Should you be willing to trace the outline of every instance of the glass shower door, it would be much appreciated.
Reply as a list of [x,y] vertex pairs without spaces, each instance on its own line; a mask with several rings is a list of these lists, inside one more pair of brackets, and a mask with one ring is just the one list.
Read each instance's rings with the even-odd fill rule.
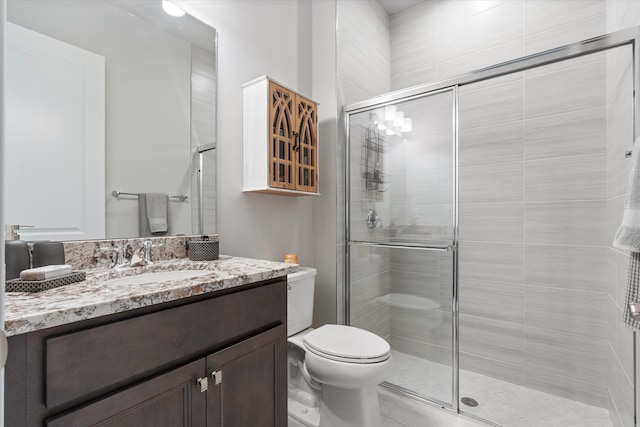
[[453,320],[454,211],[455,97],[453,88],[440,91],[352,113],[348,116],[347,205],[348,209],[347,236],[346,318],[348,324],[374,332],[390,343],[394,360],[394,371],[387,380],[387,385],[451,406],[453,389]]

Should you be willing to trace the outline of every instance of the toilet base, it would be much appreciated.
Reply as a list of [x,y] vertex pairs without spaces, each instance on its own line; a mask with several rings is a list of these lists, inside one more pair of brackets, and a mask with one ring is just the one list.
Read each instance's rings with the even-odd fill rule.
[[380,427],[381,423],[381,418],[378,394],[376,386],[362,388],[360,389],[346,389],[333,387],[322,384],[322,395],[320,409],[320,427]]
[[288,398],[288,427],[319,427],[320,421],[320,415],[317,407],[310,407],[303,404],[292,398]]

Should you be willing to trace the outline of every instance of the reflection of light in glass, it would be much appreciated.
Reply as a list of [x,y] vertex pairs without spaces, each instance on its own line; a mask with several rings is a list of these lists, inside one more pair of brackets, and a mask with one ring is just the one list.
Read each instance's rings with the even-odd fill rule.
[[399,112],[396,112],[393,122],[393,125],[397,127],[399,127],[403,125],[404,119],[404,113],[401,111],[397,111]]
[[412,119],[410,118],[404,118],[403,123],[401,127],[401,132],[411,132],[412,130]]
[[391,136],[389,135],[393,135],[396,133],[391,129],[387,128],[386,131],[386,135]]
[[390,105],[385,107],[385,111],[384,116],[385,121],[392,121],[395,119],[396,111],[396,107],[392,105]]
[[172,16],[179,17],[184,15],[185,11],[179,7],[167,0],[162,0],[162,7],[164,11],[168,14]]

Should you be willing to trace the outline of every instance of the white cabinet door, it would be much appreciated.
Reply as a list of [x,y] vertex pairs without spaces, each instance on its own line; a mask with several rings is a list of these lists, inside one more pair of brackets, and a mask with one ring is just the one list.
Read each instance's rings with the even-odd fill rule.
[[24,240],[71,240],[105,238],[105,59],[101,56],[11,23],[7,23],[5,100],[6,104],[4,224],[29,224],[36,228],[19,231]]

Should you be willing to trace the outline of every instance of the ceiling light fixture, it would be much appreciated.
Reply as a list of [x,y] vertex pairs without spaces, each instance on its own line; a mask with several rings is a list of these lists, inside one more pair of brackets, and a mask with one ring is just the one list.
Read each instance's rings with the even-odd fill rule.
[[179,17],[185,15],[185,11],[179,7],[167,0],[162,0],[162,7],[165,12],[170,15],[175,17]]

